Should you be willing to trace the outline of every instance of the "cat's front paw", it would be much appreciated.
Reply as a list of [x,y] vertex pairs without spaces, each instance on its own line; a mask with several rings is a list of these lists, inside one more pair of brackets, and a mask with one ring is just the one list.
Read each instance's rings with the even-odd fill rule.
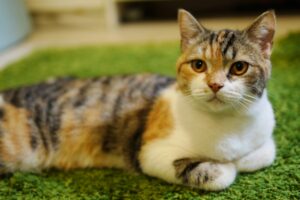
[[174,166],[176,170],[176,174],[177,178],[181,179],[182,183],[190,186],[213,191],[217,190],[221,190],[227,187],[232,184],[236,176],[236,169],[234,164],[230,163],[205,162],[197,161],[194,159],[185,158],[174,161]]

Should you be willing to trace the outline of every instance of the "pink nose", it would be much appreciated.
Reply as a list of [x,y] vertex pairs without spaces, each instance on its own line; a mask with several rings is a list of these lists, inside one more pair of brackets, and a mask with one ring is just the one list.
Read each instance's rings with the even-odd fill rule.
[[223,84],[215,83],[212,83],[208,84],[208,85],[214,93],[217,93],[224,85]]

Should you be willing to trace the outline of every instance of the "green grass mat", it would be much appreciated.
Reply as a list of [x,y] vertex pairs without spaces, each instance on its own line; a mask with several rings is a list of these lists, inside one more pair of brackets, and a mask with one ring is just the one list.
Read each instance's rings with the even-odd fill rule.
[[[0,178],[0,199],[127,199],[264,199],[300,199],[300,61],[300,34],[294,33],[276,43],[273,55],[273,71],[272,78],[269,84],[269,95],[275,109],[277,121],[277,127],[275,131],[275,137],[277,145],[277,155],[275,163],[270,167],[252,174],[241,174],[230,188],[220,192],[206,192],[182,186],[168,184],[163,181],[143,175],[128,173],[119,170],[101,169],[89,169],[64,172],[53,170],[39,174],[25,173],[18,173]],[[55,49],[39,51],[24,59],[11,65],[0,72],[0,89],[30,84],[56,76],[70,76],[87,77],[108,74],[151,72],[174,75],[176,60],[179,52],[177,43],[166,43],[149,45],[88,47],[71,49]]]

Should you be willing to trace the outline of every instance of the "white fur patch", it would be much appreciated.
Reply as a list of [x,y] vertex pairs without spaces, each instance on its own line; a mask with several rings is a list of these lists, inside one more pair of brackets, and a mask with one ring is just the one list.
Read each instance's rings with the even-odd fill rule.
[[225,56],[227,59],[231,59],[232,57],[233,52],[233,48],[228,48],[228,49]]
[[238,170],[242,172],[252,172],[257,170],[268,166],[272,164],[275,158],[275,153],[276,155],[275,149],[275,145],[273,139],[269,139],[269,140],[262,145],[262,146],[235,162]]
[[201,47],[200,46],[197,50],[197,53],[200,54],[198,55],[202,57],[203,55],[203,51]]
[[207,60],[208,60],[212,58],[211,51],[212,51],[211,48],[213,47],[209,46],[208,47],[207,49],[206,47],[205,56]]
[[[217,113],[200,109],[195,100],[194,104],[174,88],[168,88],[163,95],[171,106],[172,113],[175,119],[172,133],[165,138],[153,141],[143,147],[140,155],[141,167],[143,172],[152,176],[158,177],[173,183],[180,183],[181,180],[178,180],[175,175],[175,170],[173,163],[175,160],[185,158],[202,158],[215,160],[220,162],[221,175],[212,183],[201,186],[203,189],[212,190],[217,190],[222,189],[230,185],[234,180],[237,172],[234,164],[235,160],[241,159],[241,162],[236,165],[242,169],[242,163],[260,162],[258,157],[244,157],[256,151],[261,146],[270,140],[275,123],[273,111],[270,103],[265,92],[263,96],[255,103],[250,107],[248,111],[242,114],[238,114],[233,112],[221,112]],[[275,153],[270,150],[270,153],[265,154],[262,158],[268,160],[267,164],[272,163]],[[258,164],[261,166],[266,166],[266,164]],[[254,166],[249,168],[255,169]]]

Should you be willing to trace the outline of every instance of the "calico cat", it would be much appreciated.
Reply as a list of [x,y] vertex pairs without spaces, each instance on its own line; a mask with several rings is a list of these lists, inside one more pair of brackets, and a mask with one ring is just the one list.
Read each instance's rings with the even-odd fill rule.
[[275,157],[275,147],[272,134],[275,123],[272,107],[267,97],[266,84],[271,72],[270,56],[275,26],[275,15],[273,11],[264,12],[245,30],[225,30],[213,31],[202,26],[191,14],[184,10],[179,10],[179,21],[181,37],[181,54],[177,63],[177,78],[173,78],[159,75],[147,74],[82,79],[64,78],[35,85],[4,91],[0,94],[0,172],[5,173],[17,171],[38,171],[49,168],[68,169],[95,167],[110,167],[136,171],[160,178],[171,183],[182,184],[207,190],[221,190],[232,184],[238,172],[251,172],[271,165]]

